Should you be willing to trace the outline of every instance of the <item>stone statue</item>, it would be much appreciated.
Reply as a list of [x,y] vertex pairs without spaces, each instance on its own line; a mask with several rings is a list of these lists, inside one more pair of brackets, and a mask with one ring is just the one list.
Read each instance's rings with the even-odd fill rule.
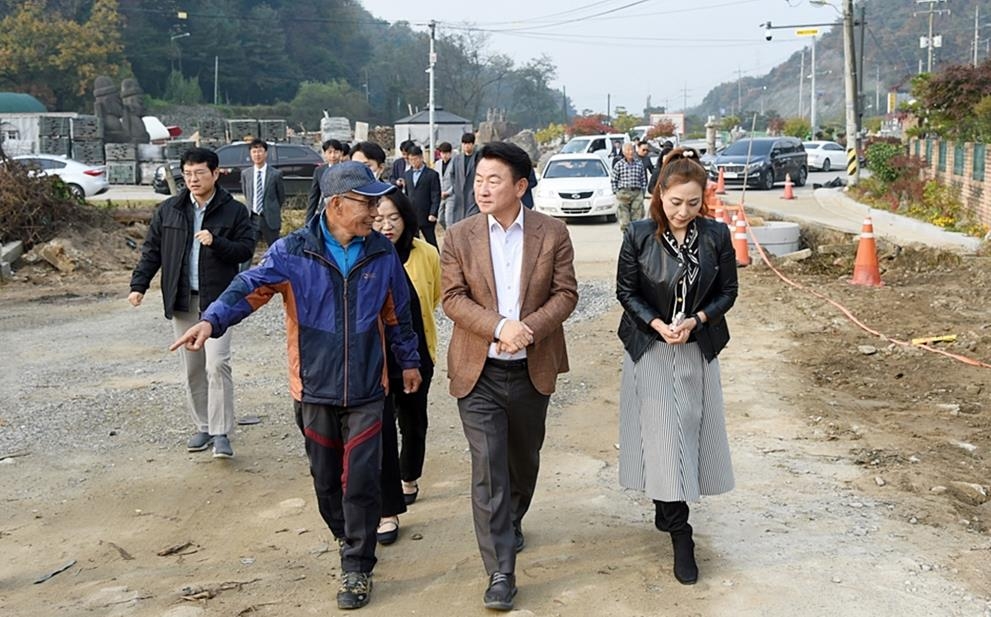
[[127,141],[131,143],[149,143],[150,137],[146,129],[142,118],[145,114],[143,91],[136,79],[127,78],[122,81],[121,88],[121,97],[124,109],[124,115],[122,119],[123,128],[128,137]]
[[117,89],[112,79],[107,76],[98,76],[94,82],[94,95],[95,99],[94,114],[99,118],[102,129],[102,138],[105,143],[126,143],[130,141],[123,124],[124,107]]

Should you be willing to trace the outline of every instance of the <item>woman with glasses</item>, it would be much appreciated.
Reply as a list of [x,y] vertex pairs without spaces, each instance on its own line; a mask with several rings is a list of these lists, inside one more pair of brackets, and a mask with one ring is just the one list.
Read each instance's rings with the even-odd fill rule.
[[[383,544],[391,544],[398,536],[398,515],[416,500],[419,490],[418,482],[423,468],[428,420],[427,413],[428,395],[436,353],[436,331],[434,312],[441,298],[439,255],[437,249],[416,235],[419,228],[416,215],[408,197],[400,192],[394,192],[381,199],[373,228],[391,241],[404,265],[409,280],[413,328],[419,339],[421,386],[416,392],[408,394],[403,391],[401,370],[390,351],[387,356],[390,385],[383,416],[383,452],[382,473],[383,511],[378,530],[378,541]],[[394,416],[398,421],[402,437],[401,450],[398,445]]]
[[617,297],[624,310],[618,333],[625,349],[620,396],[620,439],[619,478],[622,486],[642,491],[654,501],[656,529],[671,534],[674,556],[674,575],[681,584],[694,584],[698,577],[688,503],[733,489],[734,481],[725,426],[718,355],[730,338],[724,315],[735,303],[738,287],[735,255],[727,226],[704,217],[708,210],[703,198],[707,175],[695,150],[676,148],[665,157],[651,198],[649,218],[632,222],[625,233],[618,261]]

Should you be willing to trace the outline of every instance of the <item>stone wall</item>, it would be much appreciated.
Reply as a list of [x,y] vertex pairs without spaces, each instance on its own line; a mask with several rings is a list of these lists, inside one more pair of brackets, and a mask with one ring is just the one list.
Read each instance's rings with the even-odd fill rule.
[[991,146],[967,142],[960,145],[949,140],[911,138],[909,145],[909,152],[911,156],[922,159],[928,176],[958,190],[965,206],[980,223],[991,227]]

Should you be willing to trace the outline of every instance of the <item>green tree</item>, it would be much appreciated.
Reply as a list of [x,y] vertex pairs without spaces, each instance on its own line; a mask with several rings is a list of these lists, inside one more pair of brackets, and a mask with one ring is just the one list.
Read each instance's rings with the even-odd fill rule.
[[740,125],[741,120],[739,116],[733,115],[729,115],[722,118],[720,124],[720,128],[725,131],[730,131]]
[[613,127],[619,132],[628,133],[636,126],[641,125],[641,118],[632,115],[624,111],[616,115],[612,123]]
[[804,140],[810,133],[811,127],[808,121],[803,118],[797,117],[793,117],[785,120],[781,129],[781,133],[785,135],[797,137]]
[[333,81],[328,83],[305,82],[301,84],[295,98],[290,102],[292,113],[287,120],[291,126],[304,126],[309,130],[317,130],[325,109],[333,116],[342,116],[354,119],[368,118],[371,111],[365,98],[345,81]]
[[4,69],[0,76],[0,89],[21,91],[33,94],[51,108],[58,110],[83,110],[88,92],[95,77],[102,74],[120,78],[129,69],[124,58],[120,32],[120,23],[116,0],[95,0],[87,20],[81,23],[63,17],[49,10],[43,0],[31,0],[21,5],[18,10],[0,20],[0,64]]
[[172,103],[184,105],[193,105],[203,103],[203,94],[198,81],[194,78],[185,78],[182,74],[177,71],[173,71],[170,75],[167,83],[164,98]]

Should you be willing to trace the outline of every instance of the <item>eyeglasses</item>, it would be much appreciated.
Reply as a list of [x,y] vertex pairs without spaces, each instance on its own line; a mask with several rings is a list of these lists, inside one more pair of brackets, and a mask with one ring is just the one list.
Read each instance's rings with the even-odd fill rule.
[[198,169],[193,171],[182,171],[182,176],[186,179],[190,179],[194,177],[199,178],[203,178],[213,173],[213,170],[205,169]]
[[382,227],[387,221],[389,224],[389,226],[395,228],[398,223],[402,222],[402,216],[398,213],[394,213],[387,216],[377,216],[374,220],[373,225],[377,227]]
[[373,209],[378,207],[380,199],[376,197],[367,199],[361,199],[351,196],[347,194],[342,194],[338,197],[354,202],[362,204],[365,208],[369,209]]

